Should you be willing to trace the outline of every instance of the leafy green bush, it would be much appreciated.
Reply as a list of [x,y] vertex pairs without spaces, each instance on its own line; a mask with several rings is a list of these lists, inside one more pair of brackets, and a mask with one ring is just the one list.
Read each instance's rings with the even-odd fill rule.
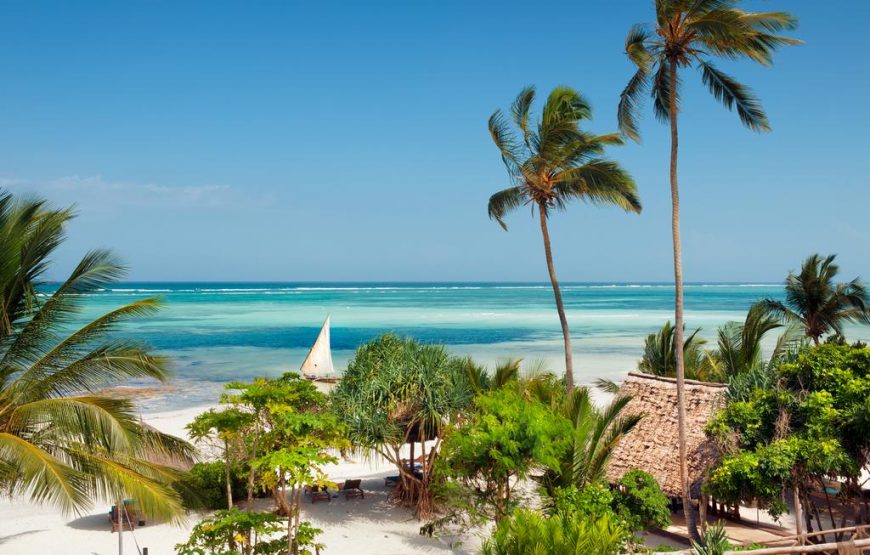
[[[215,462],[197,463],[177,481],[173,485],[182,499],[183,505],[189,509],[221,509],[227,507],[224,462]],[[244,470],[237,468],[231,470],[232,493],[235,500],[246,496],[246,476]]]
[[599,555],[617,555],[622,547],[627,531],[607,516],[597,518],[577,512],[568,513],[558,512],[548,516],[526,509],[518,509],[510,517],[503,520],[497,527],[490,539],[484,542],[482,549],[482,555],[526,555],[534,553],[545,553],[549,555],[574,555],[578,553],[587,553]]
[[[213,517],[205,519],[195,525],[187,542],[175,546],[177,555],[235,555],[239,554],[276,555],[287,553],[287,537],[273,537],[285,530],[282,518],[270,512],[252,512],[233,509],[218,511]],[[308,555],[309,551],[300,551]]]
[[652,527],[662,528],[670,524],[670,511],[667,498],[654,478],[646,472],[634,469],[626,473],[618,483],[620,489],[614,497],[613,506],[615,511],[628,525],[631,530],[636,531]]

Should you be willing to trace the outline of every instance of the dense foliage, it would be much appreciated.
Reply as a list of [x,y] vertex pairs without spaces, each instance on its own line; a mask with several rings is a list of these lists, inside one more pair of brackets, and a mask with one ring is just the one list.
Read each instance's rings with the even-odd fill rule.
[[819,489],[827,496],[827,477],[836,476],[844,485],[838,494],[848,509],[846,516],[858,522],[868,522],[868,502],[860,494],[858,478],[870,452],[870,347],[826,344],[805,349],[774,369],[773,387],[755,389],[746,400],[733,400],[709,426],[708,431],[719,440],[727,454],[710,476],[709,491],[718,498],[733,503],[755,498],[775,514],[786,510],[780,495],[785,488],[797,487],[806,506],[809,529],[811,516],[819,526],[820,518],[817,497],[808,495],[811,488]]
[[89,507],[97,499],[108,501],[131,497],[137,499],[138,509],[149,516],[180,517],[182,502],[170,485],[179,477],[164,461],[190,462],[192,450],[185,442],[142,425],[129,399],[100,395],[99,390],[131,378],[167,379],[167,360],[154,354],[149,347],[124,338],[118,328],[124,322],[153,314],[161,304],[153,297],[121,306],[80,325],[77,321],[87,292],[103,288],[124,275],[124,268],[110,252],[99,250],[87,253],[64,281],[48,289],[43,282],[52,255],[65,239],[64,230],[73,213],[69,210],[54,210],[38,199],[15,199],[0,189],[0,487],[10,493],[24,495],[37,502],[47,502],[74,513]]
[[613,505],[614,510],[631,531],[638,531],[654,527],[663,528],[670,524],[670,516],[669,501],[654,478],[647,473],[640,470],[630,470],[617,483],[617,487]]
[[[223,462],[219,463],[225,470],[226,492],[223,497],[231,508],[232,490],[239,470],[246,476],[245,487],[249,502],[259,488],[270,491],[276,504],[276,515],[286,517],[286,534],[284,544],[286,551],[295,555],[305,552],[303,547],[312,541],[308,536],[313,529],[307,521],[301,520],[301,500],[304,487],[330,485],[321,467],[336,460],[329,452],[347,447],[345,429],[328,409],[327,397],[310,382],[292,372],[273,379],[259,378],[249,383],[230,383],[221,401],[223,409],[204,412],[189,426],[192,434],[201,438],[216,438],[222,447]],[[234,538],[228,537],[225,542],[231,549],[242,548],[247,555],[255,544],[237,546]],[[224,531],[229,532],[232,527],[223,527]]]
[[571,430],[569,421],[536,400],[523,399],[513,388],[505,388],[478,396],[475,402],[476,409],[469,419],[450,435],[444,443],[440,457],[443,462],[440,472],[446,480],[441,486],[440,491],[454,508],[459,508],[476,524],[490,520],[499,521],[509,515],[512,509],[523,502],[524,497],[515,491],[532,471],[558,466],[569,445]]
[[[195,463],[189,471],[183,473],[173,485],[181,498],[185,509],[202,509],[215,510],[228,507],[225,483],[225,463],[219,461]],[[233,500],[244,498],[247,472],[242,466],[237,465],[231,468],[231,490]]]
[[[279,536],[283,529],[282,519],[275,514],[266,512],[243,511],[234,508],[215,512],[214,516],[202,520],[195,525],[187,542],[175,546],[176,554],[183,555],[280,555],[287,553],[287,538]],[[299,551],[301,555],[314,555],[312,550]]]

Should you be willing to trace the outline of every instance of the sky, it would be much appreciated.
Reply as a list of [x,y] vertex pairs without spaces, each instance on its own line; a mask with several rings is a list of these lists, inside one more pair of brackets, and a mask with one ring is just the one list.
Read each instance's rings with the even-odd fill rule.
[[[633,71],[623,52],[624,35],[633,23],[652,20],[652,0],[333,2],[151,2],[3,2],[0,6],[0,186],[18,193],[37,193],[60,207],[75,203],[78,213],[51,272],[61,278],[89,248],[111,247],[127,262],[132,280],[291,281],[545,281],[547,276],[538,224],[525,209],[510,215],[507,234],[486,216],[489,195],[510,185],[485,123],[495,109],[508,107],[523,86],[535,85],[541,99],[557,84],[578,88],[594,106],[591,131],[615,131],[617,97]],[[680,172],[685,280],[778,282],[812,252],[838,253],[844,278],[870,275],[870,219],[867,215],[870,142],[868,138],[870,65],[865,43],[870,1],[767,0],[746,2],[747,9],[788,9],[801,20],[796,36],[806,44],[778,52],[773,68],[729,61],[716,64],[752,87],[764,103],[774,131],[754,134],[709,95],[695,70],[685,70],[680,131]],[[648,105],[641,123],[642,143],[613,148],[607,153],[635,176],[644,208],[641,216],[579,203],[550,219],[556,269],[562,281],[672,281],[667,127],[654,120]]]

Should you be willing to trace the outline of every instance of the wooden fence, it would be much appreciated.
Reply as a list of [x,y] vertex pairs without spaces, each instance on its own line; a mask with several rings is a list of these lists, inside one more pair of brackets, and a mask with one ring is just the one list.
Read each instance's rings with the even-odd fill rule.
[[[781,555],[804,554],[837,555],[864,555],[870,553],[870,525],[855,526],[789,536],[764,543],[766,547],[747,551],[726,551],[724,555]],[[810,538],[820,538],[824,542],[829,535],[841,535],[842,539],[838,541],[825,543],[808,543]],[[692,549],[680,553],[687,555],[692,554]]]
[[[767,543],[767,547],[749,551],[727,551],[724,555],[742,555],[748,553],[755,555],[780,555],[803,554],[840,555],[862,555],[866,552],[870,552],[870,526],[865,525],[826,530],[784,537]],[[841,537],[840,541],[826,542],[828,536]],[[824,543],[809,543],[809,538],[819,538]]]

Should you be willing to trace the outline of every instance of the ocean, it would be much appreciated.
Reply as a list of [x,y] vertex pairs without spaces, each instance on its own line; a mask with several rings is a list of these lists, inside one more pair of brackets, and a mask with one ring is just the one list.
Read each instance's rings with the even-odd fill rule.
[[[445,345],[456,355],[469,355],[491,368],[500,358],[521,358],[561,373],[564,369],[561,334],[549,283],[125,283],[86,295],[82,319],[91,318],[130,301],[149,296],[161,296],[165,306],[156,316],[131,322],[123,327],[123,336],[148,343],[172,359],[173,381],[168,388],[150,389],[146,383],[133,384],[150,393],[140,395],[143,413],[215,402],[226,381],[276,375],[299,368],[326,315],[331,315],[331,340],[336,368],[343,369],[359,345],[387,331]],[[565,283],[562,289],[573,337],[576,382],[587,384],[599,376],[617,380],[636,367],[645,337],[673,317],[673,286],[655,283]],[[713,341],[717,327],[729,321],[742,321],[750,304],[765,297],[782,298],[781,284],[695,283],[686,285],[685,296],[687,329],[701,328],[701,335]],[[849,328],[848,338],[870,340],[870,328]]]

